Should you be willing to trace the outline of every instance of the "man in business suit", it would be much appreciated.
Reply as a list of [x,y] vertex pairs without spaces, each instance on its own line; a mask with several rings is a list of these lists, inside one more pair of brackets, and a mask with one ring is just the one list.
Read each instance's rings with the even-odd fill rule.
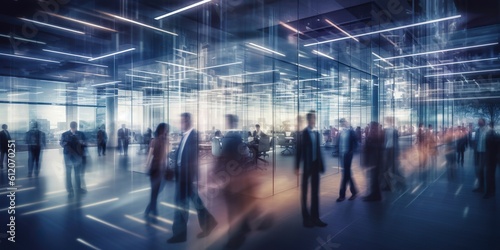
[[120,148],[122,154],[126,155],[128,154],[128,147],[130,139],[130,130],[126,128],[126,124],[122,124],[122,129],[121,127],[118,131],[118,141]]
[[345,118],[340,118],[340,125],[343,129],[340,134],[339,145],[339,154],[341,163],[343,168],[342,173],[342,179],[339,193],[339,197],[336,202],[341,202],[345,200],[346,190],[348,184],[352,195],[348,200],[354,200],[358,193],[358,191],[356,187],[352,176],[352,172],[351,168],[353,155],[358,143],[357,137],[355,132],[350,126],[348,122]]
[[46,146],[46,138],[45,133],[39,130],[37,122],[33,122],[32,127],[26,134],[25,141],[28,146],[29,157],[28,158],[28,167],[29,171],[28,173],[28,177],[32,178],[33,169],[35,172],[35,177],[38,177],[40,169],[40,160],[41,148]]
[[66,186],[69,198],[74,197],[74,192],[72,182],[72,170],[74,170],[75,178],[76,189],[77,193],[81,194],[85,194],[87,191],[81,187],[82,164],[86,142],[86,138],[84,133],[77,130],[77,124],[74,120],[70,124],[70,130],[65,132],[61,136],[60,144],[64,149],[63,153],[64,155],[64,159],[66,170]]
[[[297,138],[297,145],[295,167],[295,172],[298,176],[301,161],[303,161],[303,171],[301,187],[301,202],[303,222],[303,226],[309,228],[316,226],[321,227],[327,226],[327,224],[320,220],[319,211],[319,188],[320,180],[319,175],[325,171],[320,145],[320,134],[314,129],[316,124],[316,116],[315,111],[310,111],[306,116],[308,125]],[[311,206],[309,211],[307,207],[307,198],[309,179],[311,183]]]
[[4,158],[5,158],[7,162],[7,157],[4,157],[7,155],[8,149],[8,141],[11,140],[11,137],[7,129],[8,129],[8,126],[5,124],[2,125],[2,130],[0,133],[0,169],[3,169]]
[[105,130],[104,125],[102,125],[99,129],[97,133],[97,141],[98,155],[100,156],[102,155],[100,154],[105,155],[106,149],[107,140],[108,140],[107,134]]
[[202,230],[196,237],[201,238],[205,237],[210,234],[217,224],[214,217],[207,210],[199,196],[197,182],[198,184],[198,136],[197,132],[192,126],[191,114],[184,112],[181,116],[181,128],[183,135],[176,153],[175,166],[175,172],[176,186],[175,197],[176,205],[179,209],[175,211],[173,226],[172,225],[173,236],[166,243],[176,243],[186,241],[187,235],[187,224],[189,216],[189,201],[192,200],[197,211],[199,224]]
[[[399,187],[404,188],[405,186],[404,177],[400,174],[399,169],[399,134],[398,130],[394,126],[394,117],[385,117],[386,128],[384,130],[384,155],[383,180],[382,187],[383,185],[383,190],[387,191],[395,189],[393,183],[399,185]],[[426,139],[428,143],[429,142],[427,137]],[[432,129],[432,125],[430,128]]]

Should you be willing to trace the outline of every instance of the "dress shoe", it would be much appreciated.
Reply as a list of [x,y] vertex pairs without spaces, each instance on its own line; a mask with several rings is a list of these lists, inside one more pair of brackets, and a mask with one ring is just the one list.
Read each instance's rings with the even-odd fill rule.
[[207,229],[201,232],[197,235],[197,238],[203,238],[209,235],[217,225],[218,223],[214,221],[211,226]]
[[313,219],[313,224],[318,227],[325,227],[329,224],[325,223],[319,219],[315,219],[314,221]]
[[340,202],[341,202],[345,200],[345,197],[340,197],[335,201]]
[[348,200],[352,201],[353,200],[357,197],[357,193],[353,194],[352,195]]
[[481,193],[485,191],[481,188],[476,188],[471,191],[474,192]]
[[314,227],[314,223],[310,220],[304,220],[303,222],[303,226],[306,228],[312,228]]
[[167,240],[167,243],[178,243],[185,242],[186,240],[186,236],[182,237],[183,236],[174,236]]

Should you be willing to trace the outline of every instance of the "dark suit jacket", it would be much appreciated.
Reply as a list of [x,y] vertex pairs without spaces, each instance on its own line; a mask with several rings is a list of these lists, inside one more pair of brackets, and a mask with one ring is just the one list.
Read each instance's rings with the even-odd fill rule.
[[303,166],[303,170],[304,174],[310,174],[315,172],[322,173],[325,171],[324,163],[322,157],[320,145],[320,135],[317,131],[313,132],[316,133],[316,157],[318,164],[314,165],[312,164],[313,160],[313,152],[312,141],[311,137],[307,128],[297,134],[296,153],[295,165],[295,169],[299,170],[301,161],[304,162]]
[[[353,154],[355,150],[356,150],[358,145],[358,141],[356,133],[353,129],[348,129],[347,132],[349,133],[349,137],[348,141],[349,141],[348,149],[346,153],[350,153]],[[341,136],[343,132],[341,132],[339,138],[339,151],[340,149],[341,143],[343,143],[341,138],[343,137]]]
[[10,136],[7,135],[3,129],[0,133],[0,150],[5,151],[7,151],[8,147],[8,140],[11,140]]
[[[179,146],[178,151],[174,154],[176,155],[175,164],[175,176],[178,186],[177,190],[181,196],[184,196],[190,194],[196,186],[192,185],[193,182],[197,181],[198,175],[198,135],[197,131],[193,129],[186,140],[183,151],[181,156],[179,152],[181,144]],[[181,157],[181,166],[177,166],[178,157]]]
[[122,139],[127,141],[131,138],[129,138],[130,130],[126,128],[125,129],[121,128],[118,131],[118,139]]
[[85,152],[86,140],[85,134],[84,133],[80,131],[76,131],[74,136],[70,130],[65,132],[61,135],[61,136],[60,144],[64,149],[63,153],[68,155],[77,156],[83,157]]

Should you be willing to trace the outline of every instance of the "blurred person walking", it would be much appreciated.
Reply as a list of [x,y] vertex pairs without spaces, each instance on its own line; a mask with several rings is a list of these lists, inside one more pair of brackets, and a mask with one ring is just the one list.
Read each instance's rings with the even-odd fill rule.
[[46,146],[46,136],[44,132],[40,131],[38,127],[38,123],[36,121],[31,123],[31,129],[26,133],[25,138],[25,142],[28,147],[28,177],[32,178],[33,170],[35,174],[35,178],[39,176],[40,168],[41,149]]

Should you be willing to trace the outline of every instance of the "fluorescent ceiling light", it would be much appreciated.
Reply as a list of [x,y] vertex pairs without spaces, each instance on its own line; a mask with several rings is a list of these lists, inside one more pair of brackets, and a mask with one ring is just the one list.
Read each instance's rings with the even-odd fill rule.
[[286,28],[296,33],[303,34],[303,33],[289,25],[281,21],[278,23],[280,24]]
[[209,2],[212,0],[204,0],[199,2],[198,2],[182,8],[166,14],[156,17],[155,20],[159,20],[164,18],[181,12],[192,8]]
[[74,54],[63,52],[57,51],[46,49],[41,49],[44,51],[52,53],[61,54],[71,56],[83,58],[88,59],[93,58],[91,57],[80,55]]
[[139,82],[151,84],[153,82],[149,81],[145,81],[141,80],[132,79],[132,82]]
[[61,62],[50,60],[44,59],[32,57],[23,56],[11,54],[0,53],[0,55],[5,56],[20,58],[24,59],[40,61],[54,63],[59,63]]
[[261,51],[268,52],[266,53],[271,53],[279,55],[285,57],[285,55],[276,51],[272,50],[256,44],[252,43],[249,43],[247,44]]
[[178,36],[178,34],[168,31],[155,27],[142,23],[129,19],[119,16],[107,13],[104,14],[106,14],[120,20],[132,23],[148,28],[165,33],[176,36]]
[[38,41],[24,38],[11,35],[0,34],[0,37],[10,38],[22,41],[35,43],[40,44],[47,44],[44,42]]
[[20,19],[25,21],[30,22],[37,24],[54,28],[66,31],[75,33],[84,35],[85,33],[83,32],[71,29],[46,23],[37,21],[24,18],[20,18]]
[[92,66],[101,67],[108,68],[108,66],[106,65],[96,64],[84,62],[74,61],[70,61],[68,62],[74,63],[88,65]]
[[107,82],[95,84],[90,85],[94,87],[97,86],[111,85],[122,82],[120,81],[113,81],[111,82]]
[[[456,15],[450,17],[442,18],[418,23],[401,26],[382,30],[365,33],[351,36],[354,37],[358,37],[376,34],[407,28],[412,27],[428,24],[445,21],[448,20],[459,18],[462,16],[460,15]],[[342,37],[344,38],[340,38],[317,42],[304,45],[306,47],[316,45],[333,42],[349,39],[351,39],[351,37]]]
[[190,78],[186,78],[182,79],[173,79],[169,80],[159,81],[159,83],[166,83],[176,81],[180,81],[187,80]]
[[192,52],[179,49],[175,49],[174,47],[174,50],[179,51],[179,52],[188,54],[197,56],[197,54]]
[[374,63],[374,65],[380,68],[385,69],[385,68],[378,64],[379,63]]
[[195,67],[192,67],[178,64],[172,63],[161,61],[155,61],[162,64],[165,64],[170,65],[183,68],[196,69]]
[[427,75],[424,77],[434,77],[441,76],[454,75],[469,74],[480,73],[489,72],[493,72],[495,71],[500,72],[500,69],[492,69],[488,70],[480,70],[474,71],[458,72],[446,73],[431,75]]
[[135,50],[135,48],[131,48],[129,49],[128,49],[112,53],[101,56],[94,58],[89,59],[89,61],[99,60],[100,59],[108,57],[119,54]]
[[383,58],[377,54],[373,52],[371,53],[378,58],[380,58],[376,60],[382,60],[393,67],[394,67],[394,65],[386,60],[387,59]]
[[[18,96],[31,94],[28,92],[24,92],[22,93],[15,93],[9,94],[6,96]],[[36,93],[31,93],[34,94],[40,94],[44,92],[34,92]]]
[[128,74],[124,74],[127,76],[136,78],[149,79],[153,79],[150,77],[143,76]]
[[349,37],[354,40],[358,42],[359,42],[359,40],[348,33],[339,27],[329,20],[327,19],[325,19],[326,22],[332,26],[336,28]]
[[387,60],[401,58],[414,56],[431,54],[436,53],[452,51],[467,49],[474,48],[483,47],[487,46],[498,45],[498,42],[494,43],[491,43],[476,45],[462,47],[446,49],[433,51],[424,52],[406,55],[396,56],[392,57],[388,57],[384,58],[380,57],[380,58],[375,60],[375,61],[382,60]]
[[336,60],[334,58],[328,55],[323,53],[316,50],[313,50],[312,53],[328,58],[332,60]]
[[222,78],[227,77],[235,77],[249,75],[257,74],[270,73],[278,70],[268,70],[266,71],[254,72],[250,72],[242,74],[229,75],[225,76],[218,76]]
[[90,72],[86,72],[76,71],[70,70],[69,72],[81,74],[86,75],[92,75],[102,77],[110,77],[109,75],[99,74]]
[[159,73],[147,71],[139,70],[129,69],[134,72],[138,72],[148,74],[163,76],[167,77],[170,75],[167,75]]
[[420,66],[408,67],[404,68],[400,68],[394,69],[397,71],[413,69],[424,68],[430,67],[441,66],[449,65],[466,63],[477,62],[493,60],[497,60],[500,58],[495,57],[494,58],[478,59],[462,61],[446,63],[436,64]]
[[117,32],[116,30],[112,29],[102,26],[87,22],[64,16],[63,16],[49,12],[43,12],[45,13],[54,16],[70,21],[86,25],[92,27],[113,32]]
[[212,66],[201,68],[199,70],[214,68],[222,67],[226,66],[237,65],[235,64],[240,64],[243,62],[232,62],[234,63],[230,63],[218,65]]
[[318,71],[317,70],[311,67],[305,66],[300,64],[294,63],[292,63],[300,67],[314,71]]

